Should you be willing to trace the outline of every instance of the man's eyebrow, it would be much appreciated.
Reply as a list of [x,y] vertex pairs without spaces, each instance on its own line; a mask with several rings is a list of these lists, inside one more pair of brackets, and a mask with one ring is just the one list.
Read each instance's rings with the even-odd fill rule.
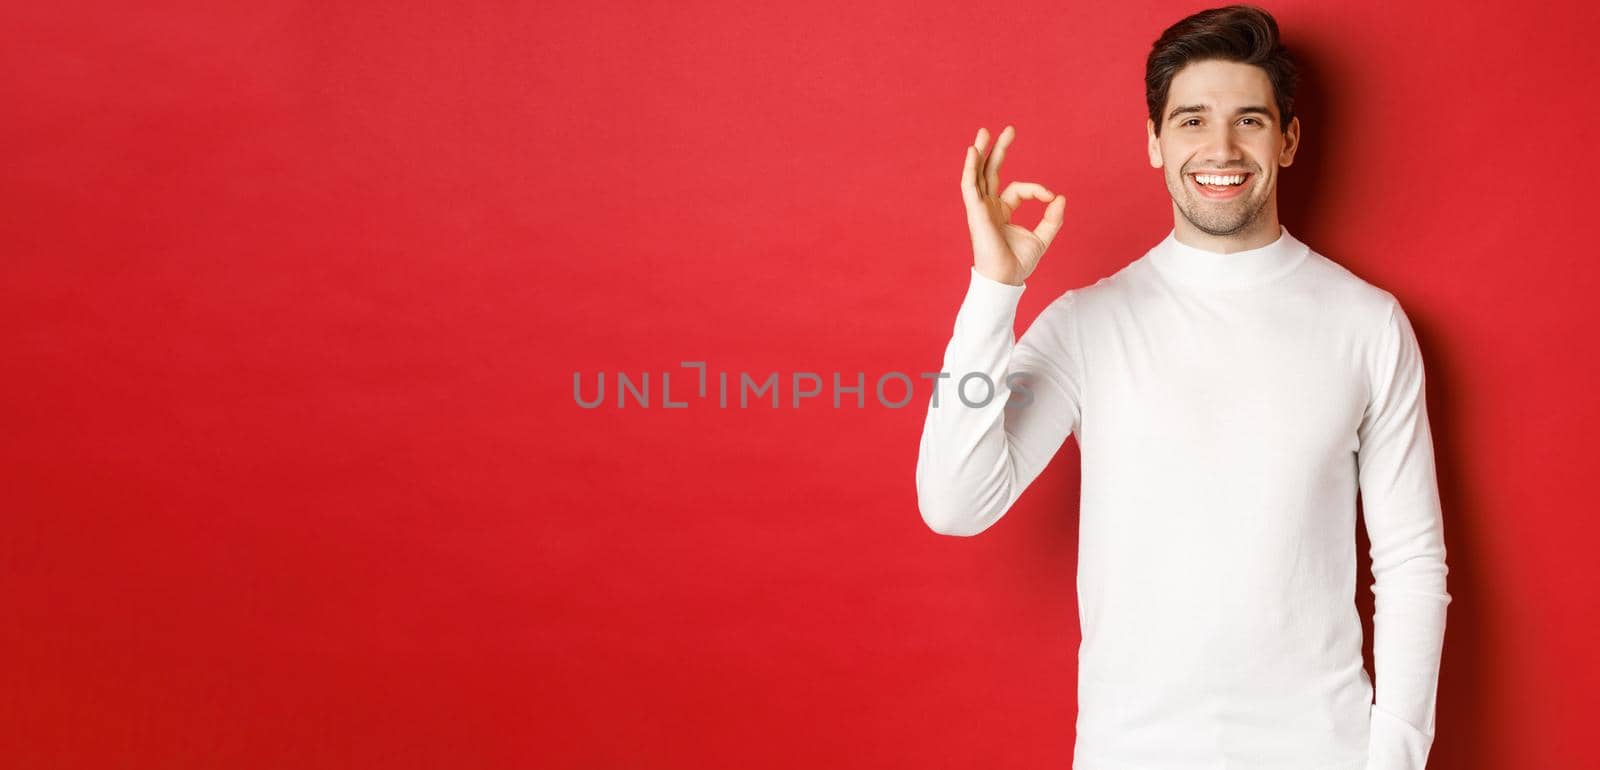
[[[1168,113],[1167,119],[1171,120],[1181,114],[1205,113],[1210,111],[1210,106],[1201,104],[1192,104],[1188,105],[1179,105]],[[1235,110],[1235,116],[1250,114],[1258,114],[1270,119],[1272,115],[1271,111],[1265,106],[1259,105],[1250,105],[1240,107]]]

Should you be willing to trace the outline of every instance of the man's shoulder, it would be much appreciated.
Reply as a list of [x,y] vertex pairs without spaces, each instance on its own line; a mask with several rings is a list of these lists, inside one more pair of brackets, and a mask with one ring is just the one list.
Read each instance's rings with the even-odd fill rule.
[[1079,306],[1112,303],[1131,300],[1141,293],[1140,285],[1144,259],[1140,258],[1132,261],[1110,274],[1100,278],[1091,283],[1067,290],[1056,299],[1054,303]]
[[1374,324],[1388,317],[1392,307],[1398,306],[1398,301],[1393,293],[1363,278],[1339,262],[1322,254],[1315,249],[1310,249],[1305,266],[1304,284],[1317,290],[1316,301],[1334,308],[1349,310],[1356,317],[1374,319]]
[[[1394,294],[1360,276],[1339,261],[1307,245],[1307,256],[1298,268],[1279,282],[1277,288],[1298,294],[1301,300],[1321,306],[1347,310],[1362,318],[1379,316],[1379,320],[1389,315],[1390,308],[1399,304]],[[1133,305],[1147,301],[1165,301],[1166,293],[1151,290],[1160,283],[1148,252],[1094,282],[1064,291],[1053,300],[1051,307],[1057,311],[1072,307],[1080,313],[1089,308]]]
[[[1360,276],[1336,260],[1308,247],[1308,254],[1299,267],[1272,288],[1291,294],[1295,305],[1345,317],[1355,326],[1376,327],[1382,324],[1399,304],[1394,294]],[[1091,283],[1062,292],[1050,305],[1051,315],[1071,312],[1079,318],[1138,307],[1144,303],[1170,301],[1170,296],[1157,288],[1161,283],[1147,255],[1129,262],[1119,269]]]

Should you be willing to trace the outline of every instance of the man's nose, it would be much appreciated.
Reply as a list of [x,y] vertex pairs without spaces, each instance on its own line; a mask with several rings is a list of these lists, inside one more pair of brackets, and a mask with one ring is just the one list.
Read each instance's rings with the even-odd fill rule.
[[1240,160],[1244,157],[1238,135],[1231,126],[1224,124],[1211,132],[1207,138],[1207,142],[1203,155],[1210,162],[1222,164]]

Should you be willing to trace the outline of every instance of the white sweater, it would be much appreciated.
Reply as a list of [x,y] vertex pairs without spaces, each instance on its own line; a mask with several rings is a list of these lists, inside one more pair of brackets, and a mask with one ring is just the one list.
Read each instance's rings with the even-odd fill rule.
[[[916,477],[922,519],[937,533],[970,537],[990,527],[1009,509],[1071,434],[1077,437],[1082,462],[1077,589],[1081,630],[1074,770],[1423,770],[1432,743],[1436,692],[1447,606],[1445,549],[1420,350],[1408,318],[1395,298],[1309,248],[1284,230],[1275,243],[1223,255],[1183,245],[1171,233],[1145,255],[1092,285],[1068,291],[1045,308],[1019,341],[1012,334],[1021,287],[988,280],[973,270],[936,385],[922,433]],[[1363,665],[1361,621],[1355,605],[1357,490],[1372,548],[1376,691]]]

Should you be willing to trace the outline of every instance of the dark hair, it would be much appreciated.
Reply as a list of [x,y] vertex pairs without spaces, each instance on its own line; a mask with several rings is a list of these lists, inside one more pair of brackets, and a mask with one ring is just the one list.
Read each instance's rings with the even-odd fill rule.
[[1233,5],[1200,11],[1167,28],[1153,45],[1147,59],[1145,80],[1148,111],[1156,134],[1160,134],[1163,122],[1162,113],[1173,77],[1189,63],[1208,60],[1234,61],[1259,67],[1265,71],[1272,85],[1279,114],[1279,132],[1285,131],[1293,117],[1294,96],[1299,77],[1298,67],[1280,41],[1277,23],[1269,13],[1257,7],[1246,5]]

